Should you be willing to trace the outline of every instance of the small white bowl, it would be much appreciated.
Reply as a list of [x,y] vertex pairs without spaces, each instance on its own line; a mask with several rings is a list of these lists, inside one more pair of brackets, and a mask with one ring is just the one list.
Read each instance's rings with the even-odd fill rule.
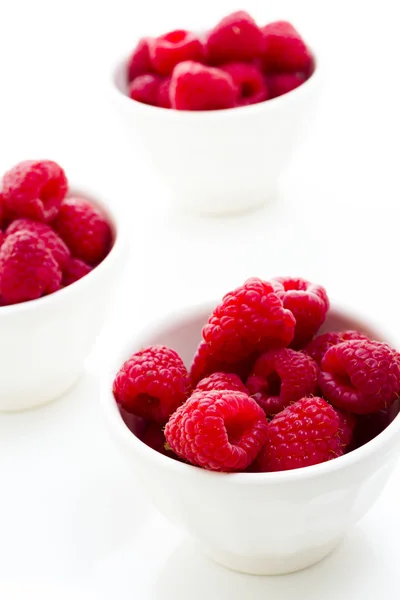
[[280,97],[254,105],[230,109],[210,111],[180,111],[149,106],[133,100],[127,95],[126,72],[127,57],[123,57],[114,68],[110,83],[112,100],[118,115],[129,138],[139,143],[150,162],[170,189],[172,200],[187,212],[218,215],[250,211],[261,206],[276,193],[278,179],[290,158],[303,129],[310,121],[320,82],[320,66],[318,57],[313,75],[297,89]]
[[70,195],[81,195],[89,199],[102,210],[110,222],[113,233],[113,245],[107,257],[85,277],[67,287],[47,296],[31,301],[9,306],[0,307],[0,411],[15,411],[28,409],[48,402],[60,396],[75,384],[83,371],[85,362],[107,317],[114,288],[123,265],[125,244],[121,220],[97,192],[72,186]]
[[[155,505],[171,522],[183,529],[194,538],[203,552],[219,563],[231,569],[251,574],[281,574],[296,571],[312,565],[328,555],[340,544],[347,532],[372,506],[382,491],[398,459],[400,443],[400,416],[396,417],[382,433],[359,449],[326,463],[296,470],[273,473],[253,473],[223,474],[205,470],[176,461],[153,450],[132,434],[122,419],[112,393],[112,379],[122,362],[136,350],[147,345],[162,344],[172,347],[180,353],[186,364],[190,363],[201,336],[201,329],[210,313],[211,306],[203,306],[187,313],[170,316],[147,332],[133,345],[129,345],[118,359],[114,373],[103,382],[102,402],[106,423],[112,438]],[[329,314],[323,330],[357,329],[376,339],[389,341],[387,337],[370,326],[370,321],[356,318],[341,308],[332,308]]]

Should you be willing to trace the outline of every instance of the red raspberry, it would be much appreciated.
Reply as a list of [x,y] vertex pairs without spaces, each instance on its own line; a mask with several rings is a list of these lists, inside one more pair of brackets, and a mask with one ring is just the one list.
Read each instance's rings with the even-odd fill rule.
[[330,332],[319,335],[306,345],[303,351],[306,353],[320,366],[323,357],[329,348],[344,341],[353,339],[368,340],[366,336],[356,331],[350,330],[342,332]]
[[8,212],[15,217],[24,217],[39,221],[51,221],[57,215],[61,202],[65,198],[68,188],[68,182],[62,168],[54,162],[48,160],[36,161],[30,160],[19,163],[7,172],[3,178],[3,194],[5,206]]
[[162,82],[159,87],[157,97],[157,106],[164,108],[171,108],[171,103],[169,90],[170,90],[171,77],[166,77]]
[[278,97],[287,93],[295,89],[301,85],[305,82],[307,78],[304,73],[279,73],[268,76],[267,81],[270,98]]
[[357,420],[356,416],[350,413],[338,410],[336,410],[339,420],[339,434],[343,447],[346,448],[351,442],[353,438],[353,435]]
[[231,373],[215,372],[207,377],[203,379],[198,383],[196,387],[196,391],[205,391],[226,390],[239,391],[243,393],[249,393],[246,387],[243,383],[238,375]]
[[178,354],[173,350],[163,346],[152,346],[133,354],[123,365],[114,380],[113,391],[115,399],[125,410],[143,418],[162,424],[166,423],[171,414],[185,401],[188,391],[188,376],[186,368]]
[[70,258],[63,271],[62,286],[66,287],[77,281],[85,276],[92,271],[92,267],[90,266],[80,259]]
[[236,362],[249,357],[255,353],[287,346],[293,339],[295,320],[291,311],[285,309],[275,290],[274,284],[255,278],[247,280],[244,285],[225,295],[222,301],[214,310],[203,330],[204,341],[208,344],[211,355],[220,360],[227,362]]
[[282,301],[284,307],[292,312],[296,321],[296,325],[294,337],[292,344],[293,348],[300,348],[310,341],[325,320],[326,314],[329,308],[329,301],[325,289],[321,286],[309,282],[301,278],[279,277],[274,280],[282,284],[285,291],[277,291],[278,296]]
[[389,408],[371,414],[358,416],[353,435],[353,439],[349,450],[353,450],[360,447],[373,439],[383,431],[396,418],[399,413],[400,403],[399,398],[393,402]]
[[164,431],[162,426],[157,423],[150,423],[146,429],[141,439],[148,446],[154,450],[162,454],[171,458],[178,459],[174,452],[170,449],[166,441]]
[[213,64],[222,64],[226,62],[241,61],[248,61],[260,56],[263,50],[264,41],[262,32],[250,15],[243,11],[237,11],[222,19],[208,34],[206,44],[206,52],[209,62]]
[[37,222],[27,219],[17,219],[9,225],[5,233],[6,237],[20,231],[27,231],[35,234],[39,237],[46,247],[52,254],[62,270],[64,268],[70,259],[70,252],[69,250],[63,241],[51,227],[45,223]]
[[355,330],[345,330],[347,331],[340,332],[339,335],[342,341],[359,340],[363,340],[370,341],[370,339],[365,335]]
[[232,108],[235,106],[238,95],[238,89],[234,84],[231,76],[220,69],[209,67],[190,61],[185,61],[176,66],[173,72],[170,87],[170,96],[172,107],[179,110],[214,110]]
[[317,397],[300,399],[275,416],[268,425],[267,440],[257,459],[257,464],[260,471],[281,471],[305,467],[325,462],[341,455],[343,451],[339,428],[339,418],[336,412],[324,399]]
[[141,38],[138,43],[131,55],[128,61],[127,68],[127,78],[128,84],[132,82],[135,78],[139,76],[147,73],[151,73],[152,67],[150,60],[149,51],[149,38]]
[[234,83],[239,89],[239,98],[237,102],[237,106],[241,106],[253,104],[265,101],[269,96],[265,78],[259,69],[254,65],[247,63],[231,63],[221,67],[222,70],[229,74],[232,78]]
[[199,381],[216,372],[229,373],[236,374],[242,380],[246,380],[252,364],[252,358],[236,362],[237,363],[227,363],[217,359],[211,355],[209,346],[203,341],[202,341],[199,346],[194,357],[191,367],[190,373],[191,385],[195,388]]
[[197,36],[190,32],[183,30],[175,30],[153,39],[149,42],[150,53],[150,57],[154,70],[163,75],[170,75],[176,65],[184,61],[191,61],[202,62],[204,59],[204,49],[203,44]]
[[20,231],[7,237],[1,247],[0,252],[0,294],[6,304],[15,304],[35,299],[56,291],[60,288],[61,280],[61,271],[52,254],[36,234],[26,231]]
[[300,35],[290,23],[283,21],[278,21],[269,24],[262,28],[264,39],[263,61],[265,70],[269,72],[284,71],[294,72],[299,71],[310,71],[312,63],[312,57],[310,52]]
[[303,353],[287,348],[277,350],[271,350],[263,354],[258,358],[246,383],[248,389],[251,395],[264,410],[267,415],[275,415],[292,403],[303,397],[315,394],[317,386],[318,368],[314,361]]
[[58,216],[53,224],[54,228],[69,248],[72,254],[75,258],[79,258],[90,265],[95,265],[102,261],[109,252],[111,244],[111,229],[107,220],[100,210],[95,207],[86,199],[79,197],[69,197],[61,204]]
[[365,340],[350,340],[335,345],[328,349],[321,362],[321,370],[318,381],[319,386],[323,394],[334,406],[356,414],[368,414],[388,407],[398,397],[400,390],[400,364],[397,358],[397,353],[386,344]]
[[129,87],[129,97],[134,100],[146,104],[156,106],[158,103],[159,92],[162,81],[160,76],[152,74],[145,74],[139,76],[132,81]]
[[4,212],[5,207],[4,204],[5,203],[3,195],[1,191],[0,192],[0,228],[4,226],[5,215]]
[[119,412],[123,421],[128,428],[134,435],[140,439],[142,439],[146,430],[149,425],[148,421],[129,412],[123,409],[121,405],[118,405]]
[[170,446],[174,452],[191,463],[210,470],[227,472],[244,470],[250,465],[257,455],[265,441],[268,427],[267,421],[264,413],[257,403],[246,394],[240,392],[228,390],[218,391],[195,391],[192,395],[170,418],[165,428],[165,436]]

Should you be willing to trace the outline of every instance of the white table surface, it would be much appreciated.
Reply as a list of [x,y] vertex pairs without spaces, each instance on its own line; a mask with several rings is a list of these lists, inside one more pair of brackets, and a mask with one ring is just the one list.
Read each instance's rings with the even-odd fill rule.
[[[398,142],[399,138],[398,31],[395,2],[384,0],[378,3],[289,1],[200,2],[149,0],[88,1],[1,0],[0,172],[22,159],[48,157],[61,162],[72,181],[95,187],[125,210],[132,227],[130,263],[112,315],[90,359],[87,373],[76,389],[60,401],[36,411],[0,417],[0,598],[6,582],[49,581],[100,600],[179,600],[263,598],[308,600],[398,598],[400,539],[400,469],[395,474],[377,504],[333,556],[312,569],[290,576],[274,578],[247,577],[224,570],[198,554],[189,542],[149,506],[108,439],[98,406],[99,376],[124,338],[167,310],[207,298],[217,297],[249,276],[300,275],[323,283],[332,296],[369,311],[400,339],[398,288],[398,217],[399,213]],[[177,214],[167,203],[165,189],[143,163],[133,141],[126,139],[105,94],[112,61],[133,44],[137,35],[177,27],[210,24],[229,10],[245,7],[262,20],[289,16],[311,39],[322,54],[326,81],[314,127],[282,184],[280,197],[262,211],[238,218],[204,219]]]

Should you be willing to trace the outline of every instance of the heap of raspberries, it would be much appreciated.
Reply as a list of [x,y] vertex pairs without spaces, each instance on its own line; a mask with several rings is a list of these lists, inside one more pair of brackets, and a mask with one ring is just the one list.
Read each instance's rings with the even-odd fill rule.
[[41,298],[71,284],[85,276],[105,258],[111,248],[112,238],[111,228],[104,214],[87,199],[70,193],[67,178],[62,168],[52,160],[28,160],[18,164],[4,174],[0,191],[0,307]]
[[312,53],[292,24],[286,21],[277,21],[260,28],[252,17],[244,11],[237,11],[222,19],[215,27],[201,35],[184,30],[174,30],[158,37],[145,37],[139,40],[128,61],[126,68],[129,97],[141,103],[169,109],[200,111],[226,109],[258,103],[286,94],[303,84],[313,74],[314,64]]
[[114,397],[121,410],[144,422],[142,441],[164,455],[206,469],[225,472],[264,472],[288,470],[322,463],[340,456],[368,442],[390,424],[400,410],[400,355],[387,344],[369,339],[365,333],[351,330],[319,333],[329,310],[329,300],[324,288],[300,278],[280,277],[269,281],[253,278],[224,296],[203,327],[202,338],[189,370],[175,351],[164,346],[152,346],[134,354],[123,364],[113,383]]

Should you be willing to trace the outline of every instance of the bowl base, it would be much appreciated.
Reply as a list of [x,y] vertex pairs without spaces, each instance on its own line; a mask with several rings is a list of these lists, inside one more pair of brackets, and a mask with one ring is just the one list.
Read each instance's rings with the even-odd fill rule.
[[13,396],[8,396],[0,398],[0,413],[10,413],[23,412],[36,409],[51,403],[59,399],[66,394],[77,385],[84,371],[82,370],[72,376],[70,375],[57,384],[48,388],[46,392],[40,391],[36,393],[27,391],[25,394],[20,394]]
[[291,573],[308,568],[318,563],[326,558],[340,545],[344,538],[344,535],[315,548],[311,548],[299,553],[282,555],[276,554],[260,556],[243,556],[221,551],[215,549],[200,547],[200,551],[206,556],[222,566],[231,570],[251,575],[265,576],[282,575]]
[[179,210],[187,214],[192,214],[204,217],[214,217],[216,218],[230,215],[235,216],[239,216],[248,214],[259,211],[266,206],[273,203],[278,194],[277,187],[267,188],[260,193],[259,190],[255,193],[248,192],[244,194],[245,202],[241,194],[235,197],[233,194],[228,197],[224,196],[212,196],[209,189],[199,194],[199,190],[194,191],[186,194],[175,194],[171,193],[170,198],[171,204],[176,206]]

